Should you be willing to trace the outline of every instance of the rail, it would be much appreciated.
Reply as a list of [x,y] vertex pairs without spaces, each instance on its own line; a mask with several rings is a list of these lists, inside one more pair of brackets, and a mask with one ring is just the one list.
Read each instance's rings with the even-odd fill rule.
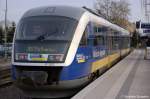
[[4,87],[8,86],[12,84],[11,76],[11,72],[10,68],[4,68],[0,70],[0,88],[3,87]]

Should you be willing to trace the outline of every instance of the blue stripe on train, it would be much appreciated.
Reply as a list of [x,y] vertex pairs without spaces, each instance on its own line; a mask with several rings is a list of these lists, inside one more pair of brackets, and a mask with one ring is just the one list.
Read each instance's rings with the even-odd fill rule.
[[[77,51],[76,55],[71,65],[67,67],[63,67],[63,69],[60,76],[60,80],[70,80],[80,78],[86,76],[88,76],[91,72],[91,66],[92,62],[96,61],[102,58],[103,56],[98,57],[94,57],[93,55],[93,51],[103,51],[101,50],[105,51],[104,50],[106,51],[105,47],[101,46],[102,47],[98,46],[100,47],[93,47],[87,46],[85,47],[79,47]],[[16,77],[16,68],[13,64],[12,66],[12,77],[15,81]],[[85,62],[83,61],[85,58]],[[81,59],[81,63],[80,61]]]
[[[86,76],[89,74],[91,69],[90,64],[91,64],[90,60],[92,57],[92,53],[90,53],[92,49],[89,47],[79,47],[77,51],[76,55],[71,65],[67,67],[63,67],[63,69],[60,76],[60,80],[71,80],[76,78],[76,79],[81,77]],[[81,61],[83,62],[80,62]]]
[[[93,62],[100,59],[106,55],[106,52],[104,56],[99,56],[101,55],[94,57],[93,55],[93,51],[95,52],[99,52],[106,51],[105,47],[100,46],[98,47],[89,47],[85,46],[87,47],[79,47],[77,51],[76,55],[71,65],[67,67],[63,67],[63,69],[60,76],[60,80],[70,80],[80,78],[86,76],[88,76],[91,72],[91,66],[92,62]],[[80,64],[80,58],[82,62]],[[84,60],[85,58],[85,62],[83,62]]]

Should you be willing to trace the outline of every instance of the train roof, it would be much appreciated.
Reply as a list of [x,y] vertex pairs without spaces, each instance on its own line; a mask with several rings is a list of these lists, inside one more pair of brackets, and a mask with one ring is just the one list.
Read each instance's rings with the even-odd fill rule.
[[82,8],[77,7],[65,6],[45,6],[47,7],[42,7],[34,8],[28,11],[24,14],[22,18],[30,17],[35,16],[51,15],[58,16],[62,16],[69,17],[74,19],[79,20],[80,18],[86,10]]
[[121,36],[130,36],[130,33],[128,31],[121,27],[117,25],[110,22],[103,18],[98,16],[91,13],[89,15],[91,20],[96,23],[110,28],[116,30],[121,33]]
[[[91,17],[94,17],[95,17],[95,18],[94,19],[94,21],[96,17],[96,20],[96,22],[102,23],[104,25],[112,28],[122,32],[122,35],[129,35],[129,32],[126,30],[114,24],[113,24],[106,20],[102,18],[96,13],[89,9],[85,7],[81,8],[83,7],[79,8],[81,7],[64,6],[60,6],[61,5],[57,6],[49,6],[34,8],[26,12],[22,17],[22,19],[27,17],[40,16],[52,15],[57,16],[63,16],[71,18],[78,20],[80,20],[81,16],[86,12],[90,13]],[[93,18],[91,18],[92,20]]]

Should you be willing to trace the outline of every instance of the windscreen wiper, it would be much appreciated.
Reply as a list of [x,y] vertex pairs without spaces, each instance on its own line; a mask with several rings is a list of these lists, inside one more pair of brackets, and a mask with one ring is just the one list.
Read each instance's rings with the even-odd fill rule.
[[41,35],[36,38],[38,40],[42,40],[40,41],[44,40],[48,37],[55,34],[56,32],[57,34],[58,29],[56,27],[56,30],[52,33],[46,33]]
[[42,41],[40,40],[44,40],[48,33],[44,33],[46,34],[43,34],[37,37],[36,39]]

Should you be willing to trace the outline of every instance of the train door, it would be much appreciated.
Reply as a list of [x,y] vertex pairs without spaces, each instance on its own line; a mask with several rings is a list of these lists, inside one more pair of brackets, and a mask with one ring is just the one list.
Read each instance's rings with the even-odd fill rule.
[[119,40],[119,32],[115,30],[112,30],[112,35],[113,33],[112,38],[112,46],[113,54],[112,52],[113,57],[112,61],[115,62],[120,58],[120,53]]
[[102,26],[98,25],[99,26],[95,26],[94,29],[94,33],[93,46],[93,53],[96,49],[96,54],[97,52],[96,57],[100,58],[104,58],[106,55],[106,47],[105,40],[106,28]]
[[95,24],[93,28],[94,28],[93,40],[92,38],[91,40],[93,41],[92,52],[93,60],[94,60],[92,64],[92,72],[94,72],[105,67],[107,64],[107,60],[105,58],[107,54],[106,51],[106,47],[105,36],[107,29],[107,28],[101,25]]
[[[78,52],[78,54],[77,58],[78,56],[77,60],[78,58],[78,63],[84,63],[89,61],[92,57],[91,45],[92,43],[90,39],[89,40],[89,35],[93,33],[90,32],[92,32],[90,24],[90,22],[86,27],[83,34],[81,39],[80,42],[78,50],[77,54]],[[81,57],[82,55],[82,59]],[[83,58],[84,56],[84,60]]]
[[112,45],[112,33],[111,29],[108,29],[107,34],[107,42],[108,56],[108,69],[111,65],[112,56],[111,58],[111,56],[113,52]]
[[119,31],[118,38],[119,50],[120,58],[121,60],[121,44],[122,46],[121,39],[121,33]]

